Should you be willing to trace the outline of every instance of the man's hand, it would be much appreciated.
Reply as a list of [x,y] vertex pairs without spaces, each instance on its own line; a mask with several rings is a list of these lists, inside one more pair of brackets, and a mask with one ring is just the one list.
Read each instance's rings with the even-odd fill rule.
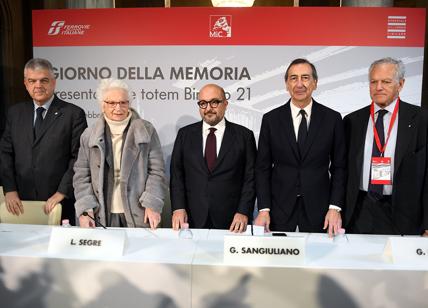
[[245,215],[238,213],[236,213],[231,224],[229,231],[236,233],[241,233],[246,231],[246,229],[248,222],[248,217]]
[[269,225],[270,227],[270,215],[269,211],[259,211],[258,215],[255,220],[254,223],[254,225],[261,226],[263,226],[265,230],[265,232],[270,232]]
[[161,220],[161,216],[160,213],[157,212],[150,208],[145,207],[144,223],[149,223],[151,229],[154,230],[156,229],[159,224]]
[[62,201],[65,197],[65,195],[59,192],[57,192],[49,198],[46,202],[45,206],[44,207],[44,211],[47,215],[53,210],[56,205]]
[[172,224],[173,230],[177,230],[176,231],[180,229],[183,223],[187,223],[188,222],[188,218],[187,213],[185,209],[180,209],[173,211],[172,222]]
[[428,230],[424,230],[426,231],[421,235],[424,237],[428,237]]
[[10,191],[12,192],[7,192],[5,195],[5,202],[7,210],[14,215],[19,216],[19,215],[24,213],[24,209],[21,201],[17,192],[18,191]]
[[328,226],[328,234],[330,238],[334,236],[332,235],[337,235],[342,226],[342,221],[340,212],[334,209],[329,209],[325,217],[324,225],[323,230],[326,230]]

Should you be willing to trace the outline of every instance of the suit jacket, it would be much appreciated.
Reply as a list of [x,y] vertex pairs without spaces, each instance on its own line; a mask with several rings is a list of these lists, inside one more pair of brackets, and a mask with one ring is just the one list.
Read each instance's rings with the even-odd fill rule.
[[274,109],[263,116],[260,134],[256,167],[256,181],[258,209],[269,208],[272,225],[283,225],[293,212],[298,193],[303,196],[305,209],[311,224],[321,230],[327,212],[330,204],[342,207],[344,202],[344,192],[346,177],[345,171],[346,163],[346,151],[342,118],[339,113],[320,104],[313,100],[310,122],[305,146],[301,157],[299,152],[293,125],[289,100],[286,104]]
[[[427,175],[428,171],[427,156],[427,146],[428,112],[419,107],[400,101],[398,117],[398,127],[395,154],[392,196],[392,217],[394,225],[401,234],[420,234],[424,230],[428,230],[428,190]],[[365,140],[370,113],[370,105],[348,115],[344,118],[348,151],[348,173],[345,215],[345,223],[349,224],[353,216],[357,201],[362,173]]]
[[242,126],[226,121],[226,127],[215,167],[210,174],[203,153],[202,121],[187,126],[179,130],[174,146],[171,159],[171,178],[170,189],[172,210],[186,209],[191,227],[202,228],[209,214],[215,228],[222,229],[229,229],[235,213],[240,213],[248,216],[251,221],[255,198],[254,166],[256,157],[256,145],[254,136],[252,131]]
[[[40,136],[34,140],[33,130],[34,116],[34,102],[26,102],[17,104],[11,107],[8,114],[5,131],[0,142],[1,167],[0,172],[5,192],[17,191],[21,200],[36,200],[45,201],[57,191],[63,193],[70,200],[74,200],[72,183],[73,171],[73,166],[78,154],[80,135],[87,126],[85,113],[81,108],[61,100],[55,96],[49,109],[43,121]],[[63,203],[63,211],[72,214],[68,208],[67,199]]]

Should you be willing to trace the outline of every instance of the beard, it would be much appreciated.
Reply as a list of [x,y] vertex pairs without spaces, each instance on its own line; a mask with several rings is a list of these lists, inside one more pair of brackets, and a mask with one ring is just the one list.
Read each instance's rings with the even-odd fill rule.
[[212,126],[214,126],[220,122],[221,121],[221,117],[216,113],[209,112],[205,113],[203,118],[206,123]]

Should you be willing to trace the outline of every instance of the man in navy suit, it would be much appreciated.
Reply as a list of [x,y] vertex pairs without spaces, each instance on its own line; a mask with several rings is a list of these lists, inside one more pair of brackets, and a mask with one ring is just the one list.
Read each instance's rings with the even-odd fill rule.
[[44,212],[49,214],[58,202],[63,205],[62,217],[67,218],[73,223],[75,218],[74,209],[74,196],[72,184],[73,168],[78,152],[80,135],[87,126],[85,113],[82,109],[74,105],[63,101],[54,95],[56,81],[51,63],[44,59],[35,58],[27,62],[24,69],[24,84],[33,101],[17,104],[11,107],[8,113],[5,131],[0,142],[0,148],[1,162],[0,173],[2,180],[7,210],[17,216],[24,211],[21,200],[31,200],[46,201]]
[[258,208],[259,212],[254,224],[266,227],[264,231],[293,231],[297,229],[304,232],[321,232],[327,228],[330,236],[337,233],[341,227],[341,216],[340,212],[344,202],[346,176],[345,171],[346,163],[345,158],[346,152],[343,123],[340,114],[316,102],[312,97],[312,92],[316,89],[318,78],[315,66],[305,59],[295,59],[289,66],[285,74],[286,87],[291,97],[287,103],[267,113],[263,117],[259,140],[258,154],[256,165],[256,184]]
[[405,81],[404,77],[405,69],[402,61],[391,58],[383,58],[372,63],[369,69],[369,87],[372,103],[367,106],[348,115],[344,119],[348,152],[348,173],[345,215],[347,231],[354,233],[375,234],[428,235],[428,163],[427,159],[428,127],[428,114],[426,110],[402,101],[399,96]]
[[198,95],[199,99],[198,105],[202,121],[184,127],[179,130],[174,146],[171,159],[171,181],[170,185],[171,203],[173,212],[172,225],[175,230],[181,228],[182,224],[188,222],[190,227],[199,228],[228,229],[234,232],[244,232],[249,220],[251,221],[255,198],[255,191],[254,168],[256,156],[256,148],[255,139],[252,131],[242,126],[227,121],[224,116],[228,103],[223,89],[216,84],[208,84],[201,89]]

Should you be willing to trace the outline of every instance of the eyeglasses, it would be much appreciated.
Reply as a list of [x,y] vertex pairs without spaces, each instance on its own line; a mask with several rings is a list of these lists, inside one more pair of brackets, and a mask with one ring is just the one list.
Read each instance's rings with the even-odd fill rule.
[[109,108],[114,109],[117,105],[121,108],[122,108],[126,107],[129,103],[129,101],[121,101],[117,102],[111,101],[105,101],[103,102],[107,104]]
[[197,103],[200,109],[206,109],[208,105],[209,104],[211,108],[215,108],[218,107],[219,104],[223,102],[223,100],[221,99],[213,99],[209,101],[202,100],[198,102]]

